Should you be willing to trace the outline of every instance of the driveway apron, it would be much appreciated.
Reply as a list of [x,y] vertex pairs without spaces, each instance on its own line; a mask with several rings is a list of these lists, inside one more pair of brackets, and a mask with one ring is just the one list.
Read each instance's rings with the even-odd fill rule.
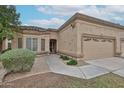
[[107,69],[111,72],[118,70],[122,68],[124,68],[124,59],[123,58],[113,57],[111,58],[106,58],[102,59],[90,60],[86,61],[87,63],[97,66]]

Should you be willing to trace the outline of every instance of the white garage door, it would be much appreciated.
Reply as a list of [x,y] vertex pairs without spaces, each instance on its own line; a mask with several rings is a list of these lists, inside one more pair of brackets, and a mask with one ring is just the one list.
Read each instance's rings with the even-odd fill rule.
[[83,48],[82,46],[83,49],[84,59],[98,59],[102,58],[113,57],[114,55],[114,40],[110,39],[104,39],[96,38],[87,37],[83,38]]

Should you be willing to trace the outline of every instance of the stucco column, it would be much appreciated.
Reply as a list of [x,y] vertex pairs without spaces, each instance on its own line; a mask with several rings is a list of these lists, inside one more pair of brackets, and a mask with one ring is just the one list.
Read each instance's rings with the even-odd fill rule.
[[80,23],[76,23],[76,27],[77,37],[77,56],[81,56],[82,55],[81,50],[81,36],[79,32],[80,28],[79,30],[80,26]]
[[116,42],[115,47],[116,51],[115,51],[117,55],[117,53],[121,53],[121,45],[120,41],[121,43],[120,39],[121,35],[120,37],[121,33],[118,33],[116,37]]
[[37,52],[41,52],[41,39],[42,38],[38,37],[38,47]]
[[46,36],[45,39],[45,50],[46,52],[50,52],[49,47],[49,43],[50,41],[49,36]]
[[120,44],[121,46],[120,41],[120,37],[116,37],[116,53],[121,53],[120,48]]
[[26,46],[26,37],[23,37],[23,47],[25,50]]
[[8,39],[5,39],[4,42],[5,42],[4,45],[5,49],[8,49]]
[[8,48],[8,40],[6,39],[2,41],[2,50],[4,50]]

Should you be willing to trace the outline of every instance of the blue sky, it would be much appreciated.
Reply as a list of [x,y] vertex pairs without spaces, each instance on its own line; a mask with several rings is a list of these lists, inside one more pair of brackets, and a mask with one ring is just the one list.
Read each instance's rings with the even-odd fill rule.
[[37,26],[45,28],[57,28],[59,27],[66,21],[74,14],[77,12],[81,13],[98,18],[109,21],[123,25],[124,25],[124,6],[117,6],[113,5],[109,6],[103,6],[87,5],[80,6],[76,5],[72,6],[70,5],[66,6],[60,5],[47,5],[49,6],[45,5],[44,6],[42,5],[40,6],[36,5],[38,6],[24,5],[18,5],[16,6],[17,12],[19,12],[21,14],[20,19],[22,23],[22,25],[30,25]]

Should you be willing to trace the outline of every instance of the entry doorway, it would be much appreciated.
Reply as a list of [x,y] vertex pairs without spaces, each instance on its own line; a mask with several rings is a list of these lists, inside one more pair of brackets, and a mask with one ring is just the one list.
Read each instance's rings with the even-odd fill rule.
[[57,40],[55,39],[50,39],[50,53],[56,53],[57,44]]

